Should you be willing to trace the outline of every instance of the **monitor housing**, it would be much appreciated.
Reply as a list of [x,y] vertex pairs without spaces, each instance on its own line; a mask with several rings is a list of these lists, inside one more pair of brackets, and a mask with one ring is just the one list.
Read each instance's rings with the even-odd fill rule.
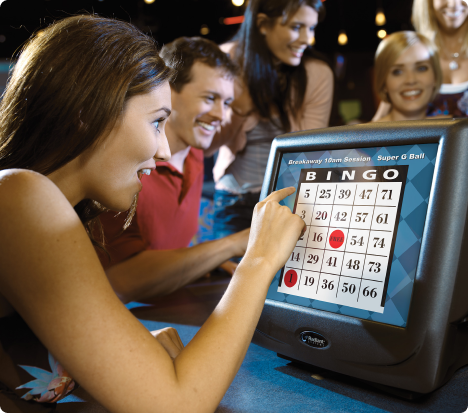
[[[297,287],[302,274],[314,274],[315,280],[306,279],[317,287],[330,271],[321,272],[319,268],[291,267],[291,262],[279,271],[272,283],[254,337],[254,342],[276,352],[281,356],[379,384],[418,393],[428,393],[445,383],[458,368],[468,363],[468,253],[466,222],[468,194],[468,120],[443,119],[406,122],[376,123],[299,132],[279,136],[273,141],[260,199],[283,186],[308,184],[303,170],[321,172],[321,168],[334,169],[335,182],[348,184],[353,168],[358,176],[367,170],[400,168],[407,175],[402,183],[400,204],[395,206],[393,244],[383,256],[382,263],[387,259],[387,274],[381,280],[382,290],[375,289],[373,296],[379,293],[384,307],[364,307],[319,295],[319,289],[289,294],[285,281]],[[398,306],[389,294],[398,289],[394,284],[389,285],[401,264],[398,256],[404,250],[411,250],[414,272],[407,274],[405,299],[408,303],[401,305],[400,318],[386,315],[385,309]],[[412,182],[416,175],[400,157],[406,147],[410,148],[408,154],[431,153],[432,171]],[[299,214],[298,205],[303,205],[305,190],[300,189],[283,203]],[[342,291],[346,273],[336,272],[327,276],[335,278],[334,291]],[[422,200],[420,210],[413,211],[413,218],[407,213],[419,187]],[[293,178],[280,178],[291,161],[300,166],[299,170],[288,171]],[[330,238],[335,226],[329,223],[326,242],[340,242],[340,238]],[[344,214],[339,203],[326,207],[332,212]],[[351,162],[343,163],[345,153],[358,153]],[[380,281],[361,275],[361,283]],[[377,161],[378,153],[391,157],[384,161]],[[343,250],[339,255],[349,258],[352,251]],[[374,203],[372,213],[385,207]],[[325,174],[316,183],[327,184]],[[406,204],[402,196],[413,191]],[[416,229],[411,227],[418,218],[421,222]],[[328,186],[317,187],[326,194]],[[351,235],[346,229],[337,235]],[[341,269],[350,261],[343,259]],[[324,159],[328,157],[331,161],[325,166]],[[335,249],[348,248],[347,243]],[[345,185],[335,187],[347,191]],[[371,255],[364,260],[369,265]],[[410,239],[411,232],[417,240]],[[367,288],[368,297],[372,288]]]

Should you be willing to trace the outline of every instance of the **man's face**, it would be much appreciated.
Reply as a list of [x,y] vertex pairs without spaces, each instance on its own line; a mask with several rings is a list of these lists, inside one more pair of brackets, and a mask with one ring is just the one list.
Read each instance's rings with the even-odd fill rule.
[[225,118],[227,110],[232,102],[234,95],[234,79],[226,75],[223,69],[211,67],[196,61],[191,70],[191,81],[184,85],[180,93],[171,90],[172,106],[173,110],[171,116],[168,120],[167,130],[168,138],[172,150],[182,147],[191,146],[195,148],[207,149],[210,145],[217,129]]

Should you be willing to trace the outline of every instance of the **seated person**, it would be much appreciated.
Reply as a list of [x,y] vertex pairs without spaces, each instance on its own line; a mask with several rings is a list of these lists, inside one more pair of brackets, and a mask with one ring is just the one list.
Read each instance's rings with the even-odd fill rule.
[[[171,82],[172,115],[167,121],[166,132],[172,155],[168,162],[158,162],[156,170],[143,178],[143,189],[139,195],[137,211],[131,225],[121,232],[127,215],[110,211],[100,216],[110,257],[100,253],[102,263],[113,287],[123,301],[147,301],[159,295],[169,293],[209,272],[232,257],[243,256],[247,244],[248,230],[214,241],[203,243],[186,249],[197,230],[203,179],[203,150],[209,147],[215,133],[225,118],[233,97],[233,84],[237,69],[226,53],[221,51],[215,43],[202,38],[179,38],[164,47],[160,53],[167,63],[174,61],[177,66],[177,77]],[[229,261],[225,267],[233,274],[236,264]]]
[[391,104],[390,112],[376,121],[380,122],[402,120],[409,120],[424,119],[430,102],[437,96],[442,80],[442,73],[436,48],[424,35],[411,31],[402,31],[391,34],[380,42],[375,57],[375,76],[374,81],[375,89],[382,101]]
[[[304,221],[278,202],[295,191],[292,187],[272,193],[255,208],[247,250],[220,303],[186,348],[174,329],[167,328],[151,334],[125,307],[113,291],[94,249],[93,229],[103,208],[119,211],[128,211],[142,187],[139,177],[146,169],[155,169],[155,161],[166,161],[170,155],[164,127],[171,112],[170,70],[159,56],[154,41],[130,24],[118,20],[82,15],[67,18],[51,25],[27,44],[15,66],[0,105],[0,410],[10,413],[53,412],[55,403],[79,384],[110,413],[174,412],[188,411],[192,413],[213,412],[234,378],[246,353],[263,307],[267,291],[277,271],[285,264],[305,226]],[[30,349],[31,336],[37,338],[38,348]]]

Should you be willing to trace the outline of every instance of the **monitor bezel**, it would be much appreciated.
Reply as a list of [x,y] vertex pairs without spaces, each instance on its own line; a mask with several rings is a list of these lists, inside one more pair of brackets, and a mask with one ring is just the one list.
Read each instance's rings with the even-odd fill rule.
[[[455,323],[468,314],[468,306],[451,300],[458,295],[454,284],[468,286],[468,282],[461,279],[461,263],[468,261],[462,254],[462,246],[466,245],[465,232],[468,195],[468,161],[459,154],[468,153],[468,120],[444,119],[357,125],[299,132],[277,137],[273,142],[260,197],[261,201],[275,188],[282,154],[294,152],[379,147],[431,143],[439,144],[433,179],[408,318],[406,328],[381,323],[267,299],[258,327],[259,332],[265,336],[282,343],[287,343],[291,349],[281,353],[296,359],[349,374],[350,363],[363,366],[396,365],[426,351],[430,341],[432,354],[441,354],[450,334],[450,323]],[[330,345],[322,349],[309,348],[298,340],[300,332],[309,329],[326,336]],[[438,212],[444,210],[446,204],[443,198],[449,198],[451,207],[450,215],[441,216]],[[426,363],[425,369],[431,369],[431,377],[436,374],[436,367],[430,363]],[[379,343],[370,355],[369,349],[375,341]],[[341,348],[344,341],[343,337],[349,337],[345,349]],[[283,329],[294,329],[287,334]],[[385,336],[385,343],[380,339]],[[338,367],[337,358],[341,359]],[[443,239],[451,240],[444,243]]]

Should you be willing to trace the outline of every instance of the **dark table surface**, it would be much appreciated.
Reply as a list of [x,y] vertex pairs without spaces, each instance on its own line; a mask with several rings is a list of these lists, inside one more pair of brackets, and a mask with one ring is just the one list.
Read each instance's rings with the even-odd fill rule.
[[[411,412],[437,413],[442,412],[459,413],[468,411],[468,367],[461,368],[447,384],[433,393],[415,401],[408,401],[387,394],[353,378],[317,368],[298,366],[278,357],[275,353],[251,343],[244,361],[237,375],[217,409],[217,413],[258,412],[315,412],[319,413],[334,412],[361,412],[365,413],[388,412],[402,413]],[[150,330],[155,330],[170,326],[176,328],[184,344],[188,343],[215,307],[229,283],[229,278],[222,275],[215,275],[203,279],[159,300],[152,305],[133,303],[127,305],[130,311]],[[57,413],[102,413],[106,411],[81,388],[60,402],[57,408]]]

